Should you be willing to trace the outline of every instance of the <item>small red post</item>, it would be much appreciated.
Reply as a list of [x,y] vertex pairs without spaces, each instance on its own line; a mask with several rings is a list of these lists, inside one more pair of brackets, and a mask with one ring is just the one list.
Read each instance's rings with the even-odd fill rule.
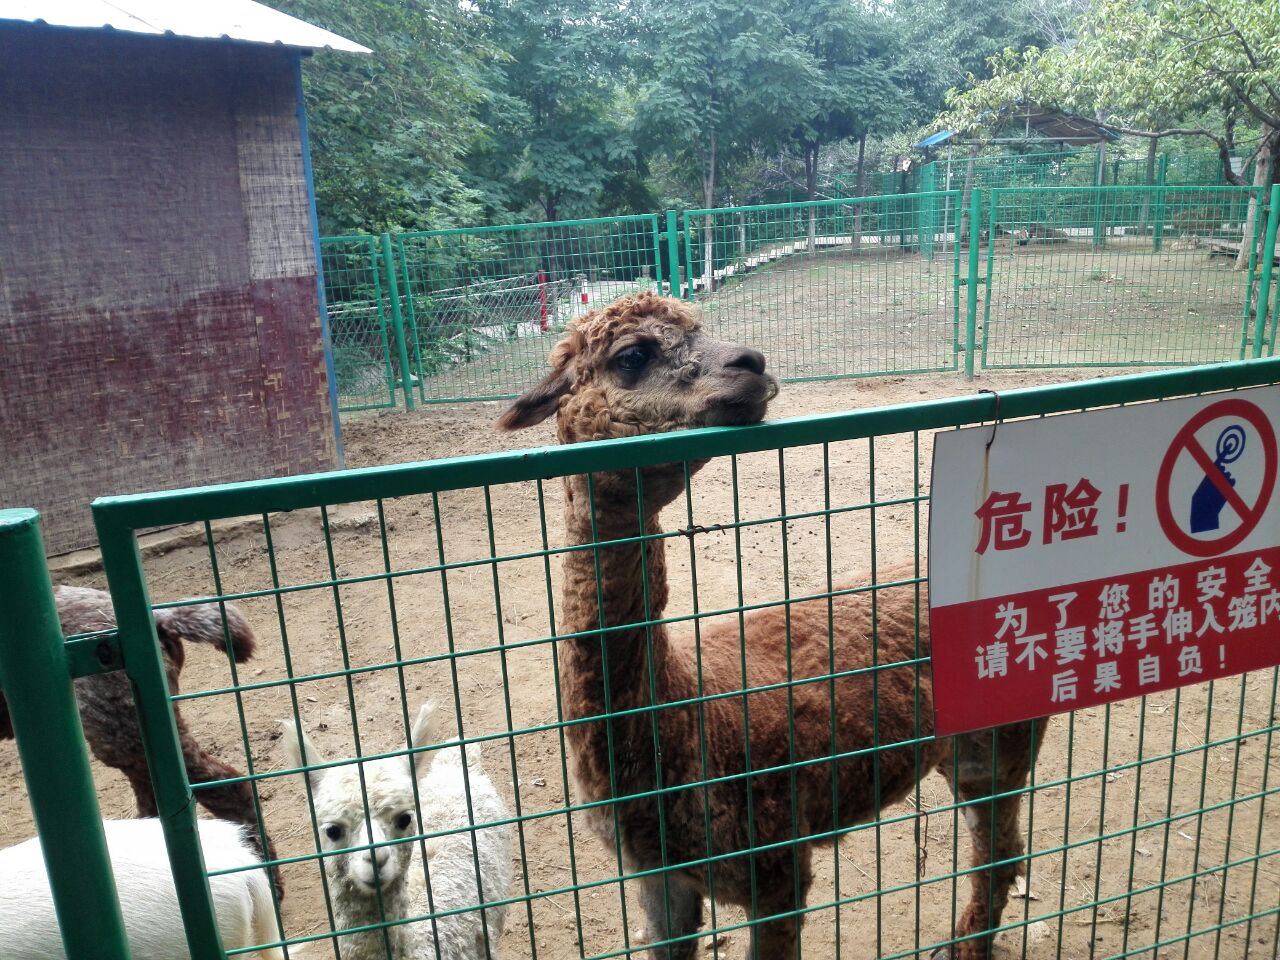
[[545,271],[541,270],[538,273],[538,280],[540,303],[540,328],[542,332],[549,332],[549,322],[547,304],[546,281]]

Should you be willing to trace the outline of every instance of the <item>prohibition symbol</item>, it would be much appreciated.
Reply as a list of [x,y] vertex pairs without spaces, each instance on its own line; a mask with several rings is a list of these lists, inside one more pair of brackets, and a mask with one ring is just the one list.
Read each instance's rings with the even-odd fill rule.
[[[1277,473],[1277,443],[1274,430],[1264,411],[1250,401],[1232,397],[1213,404],[1196,413],[1176,434],[1160,466],[1156,484],[1156,508],[1160,526],[1171,544],[1186,553],[1201,557],[1215,556],[1238,546],[1257,528],[1272,495]],[[1242,468],[1246,458],[1256,464],[1258,456],[1263,460],[1262,481],[1251,505],[1238,490],[1228,466],[1239,462]],[[1198,486],[1190,502],[1173,502],[1171,488],[1175,467],[1189,457],[1198,476]],[[1213,454],[1207,451],[1195,434],[1216,419],[1226,421],[1218,432]],[[1217,537],[1197,537],[1192,534],[1215,530],[1226,530]]]

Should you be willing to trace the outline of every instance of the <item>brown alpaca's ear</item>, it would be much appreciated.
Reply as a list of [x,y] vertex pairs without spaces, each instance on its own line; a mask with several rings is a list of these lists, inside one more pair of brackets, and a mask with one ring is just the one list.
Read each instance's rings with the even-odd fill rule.
[[497,428],[512,431],[532,426],[545,420],[556,413],[559,399],[570,391],[573,382],[572,363],[566,363],[551,372],[539,383],[520,396],[497,421]]

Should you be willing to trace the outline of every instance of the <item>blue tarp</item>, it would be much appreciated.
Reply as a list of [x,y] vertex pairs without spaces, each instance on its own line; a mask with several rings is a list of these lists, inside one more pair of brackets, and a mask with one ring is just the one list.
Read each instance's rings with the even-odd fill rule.
[[945,130],[934,134],[912,145],[914,149],[923,149],[937,145],[946,141],[955,136],[955,132]]

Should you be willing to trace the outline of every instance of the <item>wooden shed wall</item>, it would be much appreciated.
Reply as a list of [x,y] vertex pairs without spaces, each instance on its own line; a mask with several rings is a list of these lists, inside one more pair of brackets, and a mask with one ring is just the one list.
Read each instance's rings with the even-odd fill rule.
[[51,553],[93,542],[89,501],[99,495],[332,469],[336,455],[318,307],[314,250],[296,110],[295,53],[282,48],[20,28],[0,31],[0,505],[40,508]]

